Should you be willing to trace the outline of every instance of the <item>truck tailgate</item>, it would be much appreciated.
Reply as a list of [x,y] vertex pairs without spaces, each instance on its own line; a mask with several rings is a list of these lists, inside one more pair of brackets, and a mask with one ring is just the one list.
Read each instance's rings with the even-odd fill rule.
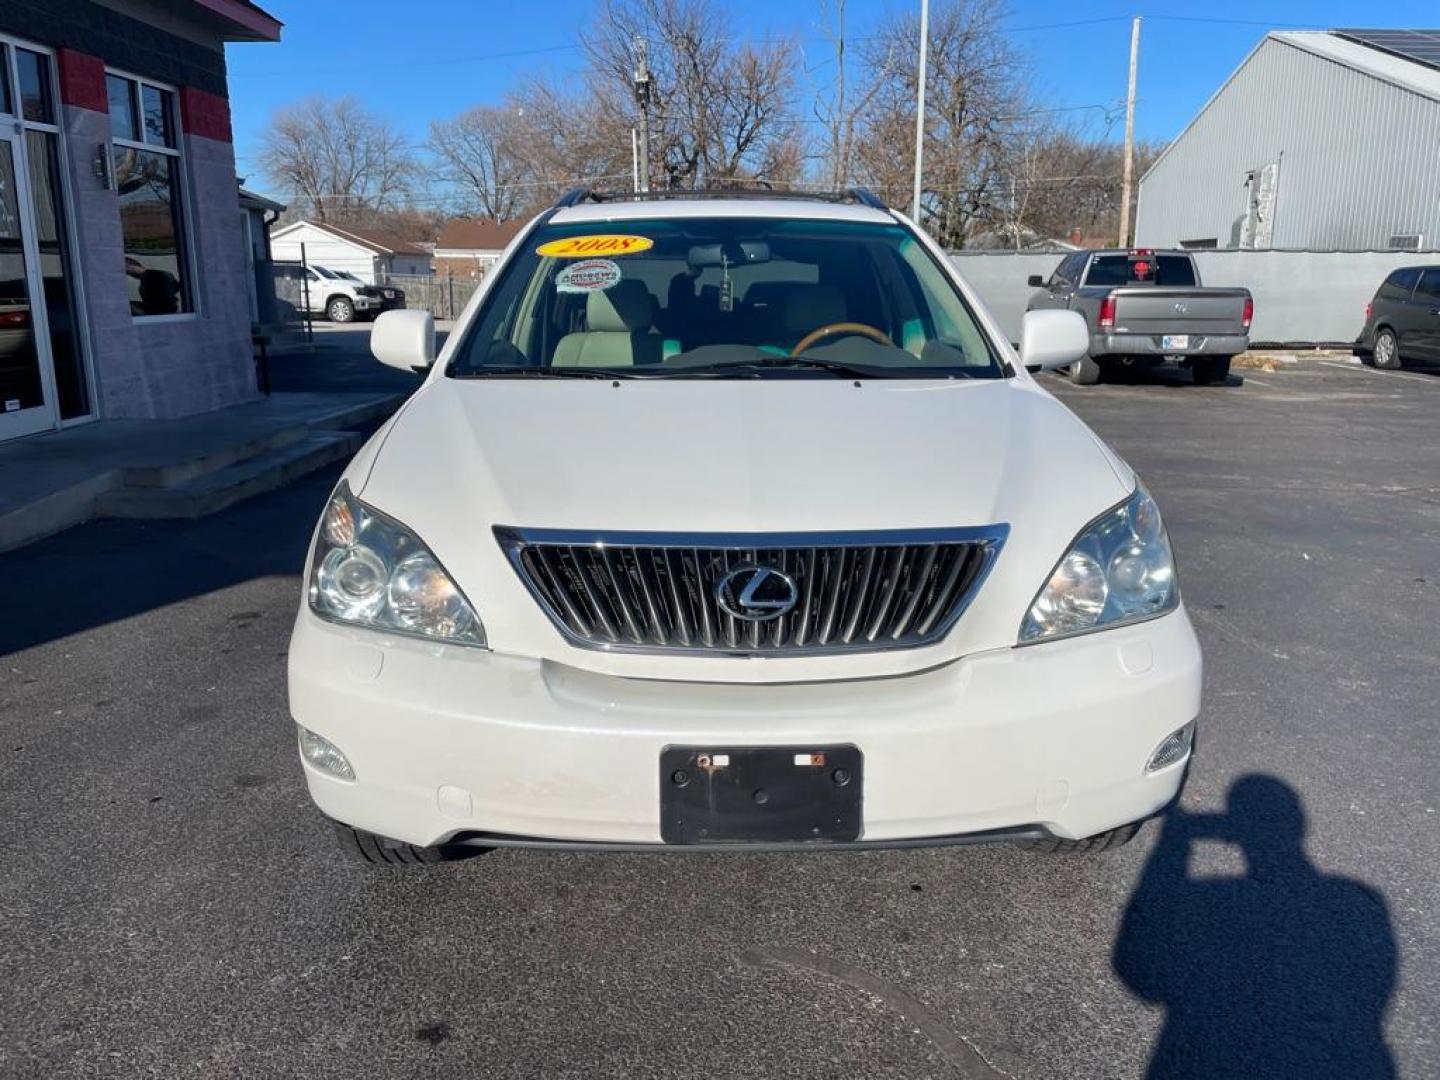
[[1114,332],[1119,333],[1148,334],[1235,335],[1244,333],[1243,322],[1244,305],[1249,295],[1247,290],[1239,288],[1172,288],[1139,286],[1108,290],[1116,303]]

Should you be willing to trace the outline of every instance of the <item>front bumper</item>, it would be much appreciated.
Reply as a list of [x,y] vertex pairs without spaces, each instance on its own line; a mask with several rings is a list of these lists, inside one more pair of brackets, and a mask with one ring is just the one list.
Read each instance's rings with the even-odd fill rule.
[[1041,835],[1081,838],[1148,816],[1166,805],[1180,789],[1188,759],[1149,774],[1144,766],[1165,737],[1197,716],[1202,656],[1184,609],[1147,623],[1052,643],[975,654],[925,672],[868,680],[779,684],[690,683],[613,677],[557,663],[384,636],[325,623],[302,609],[292,638],[289,661],[290,706],[295,721],[339,746],[355,770],[353,783],[304,766],[311,797],[326,815],[350,825],[421,846],[479,833],[517,842],[582,842],[662,847],[659,821],[660,753],[669,744],[705,746],[855,744],[865,755],[862,842],[884,845]]
[[1109,355],[1176,356],[1216,355],[1231,356],[1240,354],[1248,348],[1248,336],[1244,334],[1236,335],[1189,335],[1190,343],[1186,349],[1167,349],[1163,347],[1163,335],[1114,333],[1092,334],[1090,356],[1095,357]]

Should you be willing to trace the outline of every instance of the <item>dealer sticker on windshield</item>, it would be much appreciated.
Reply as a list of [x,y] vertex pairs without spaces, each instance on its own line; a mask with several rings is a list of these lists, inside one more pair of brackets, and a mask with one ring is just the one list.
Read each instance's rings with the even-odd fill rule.
[[643,236],[619,234],[597,234],[550,241],[537,247],[536,253],[542,256],[565,258],[581,258],[632,254],[651,249],[654,240]]
[[583,293],[609,289],[622,279],[622,271],[616,263],[607,259],[587,259],[567,265],[558,272],[555,279],[556,291],[563,293]]

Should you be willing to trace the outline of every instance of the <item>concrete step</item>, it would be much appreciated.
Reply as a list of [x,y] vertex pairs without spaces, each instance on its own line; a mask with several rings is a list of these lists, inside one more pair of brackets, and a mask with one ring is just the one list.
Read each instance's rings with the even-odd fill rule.
[[259,434],[251,438],[214,448],[185,459],[158,464],[128,465],[121,469],[121,485],[130,488],[172,488],[186,484],[201,476],[227,468],[238,463],[303,441],[310,434],[311,426],[301,423]]
[[275,489],[296,478],[352,455],[364,441],[364,435],[342,431],[315,431],[294,441],[169,487],[138,486],[117,488],[99,495],[96,506],[96,516],[151,519],[195,518],[222,510],[240,501]]
[[331,411],[315,413],[307,417],[306,421],[311,430],[348,431],[362,429],[376,421],[386,419],[397,410],[406,395],[379,395],[366,400],[342,405]]

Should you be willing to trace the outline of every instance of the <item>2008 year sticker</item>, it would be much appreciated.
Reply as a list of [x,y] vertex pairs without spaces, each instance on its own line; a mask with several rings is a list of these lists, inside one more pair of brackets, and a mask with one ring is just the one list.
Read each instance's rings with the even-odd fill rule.
[[617,234],[597,234],[550,241],[537,247],[536,253],[544,257],[578,258],[632,254],[651,249],[654,240],[644,236]]
[[555,285],[558,292],[567,293],[577,293],[607,290],[622,279],[622,269],[613,261],[606,259],[587,259],[567,265],[556,274]]

